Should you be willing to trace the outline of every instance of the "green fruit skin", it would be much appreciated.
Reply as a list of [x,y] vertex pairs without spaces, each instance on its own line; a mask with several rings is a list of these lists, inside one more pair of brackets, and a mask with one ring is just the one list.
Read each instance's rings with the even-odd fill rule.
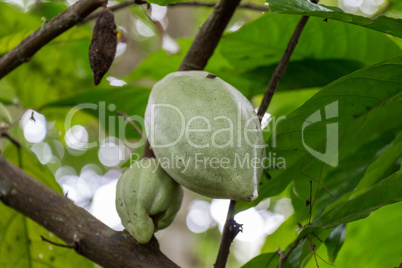
[[171,224],[180,208],[183,195],[182,187],[169,177],[163,169],[156,165],[156,159],[144,159],[135,162],[128,170],[126,170],[118,182],[116,196],[116,208],[123,225],[130,234],[140,243],[145,244],[149,242],[154,232],[167,227]]
[[[197,193],[213,198],[221,198],[239,201],[253,201],[258,195],[258,188],[263,169],[263,164],[251,165],[251,159],[262,160],[265,155],[264,141],[259,120],[250,102],[236,89],[218,77],[214,77],[203,71],[188,71],[171,73],[153,86],[145,114],[146,132],[154,153],[167,173],[181,185]],[[198,156],[205,160],[215,158],[220,161],[230,162],[229,166],[220,164],[220,166],[209,164],[207,160],[200,164]],[[181,129],[188,123],[190,129],[203,129],[207,131],[198,133],[192,132],[182,135]],[[249,132],[247,137],[250,143],[247,143],[244,132],[247,120],[251,121],[247,127],[255,132]],[[170,107],[155,108],[154,104],[164,104]],[[241,165],[247,155],[249,159],[246,164]],[[203,148],[195,148],[193,144],[204,146]],[[224,131],[225,127],[234,130],[232,131]],[[156,145],[165,145],[173,143],[163,148]],[[169,163],[165,163],[167,159],[171,159]],[[209,126],[204,119],[210,122]]]

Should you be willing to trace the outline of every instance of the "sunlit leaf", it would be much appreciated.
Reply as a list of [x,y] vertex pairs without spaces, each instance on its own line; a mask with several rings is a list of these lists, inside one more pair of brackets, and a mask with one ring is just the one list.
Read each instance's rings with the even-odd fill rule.
[[371,212],[383,206],[397,202],[402,200],[402,171],[398,171],[392,175],[376,184],[364,193],[350,200],[339,205],[331,210],[327,211],[320,217],[312,224],[326,228],[333,227],[340,224],[358,220],[369,216]]
[[[331,20],[325,22],[319,18],[310,18],[301,36],[297,46],[291,58],[291,61],[298,61],[307,59],[312,60],[326,60],[331,59],[355,61],[363,63],[367,66],[392,57],[399,56],[401,50],[390,38],[381,33],[353,25]],[[250,69],[262,66],[268,66],[279,61],[285,50],[291,36],[299,19],[299,16],[267,13],[258,19],[246,24],[236,32],[226,34],[222,39],[219,47],[220,51],[229,62],[230,64],[239,69]]]
[[331,19],[353,24],[400,37],[402,37],[402,19],[397,19],[381,16],[375,18],[371,18],[345,13],[339,8],[315,4],[307,0],[266,0],[269,4],[270,9],[273,13],[296,14],[296,15],[313,16],[319,17],[327,19]]
[[[301,179],[308,182],[306,178],[300,174],[320,169],[323,163],[309,153],[306,148],[320,152],[325,152],[327,130],[325,121],[321,121],[309,126],[306,122],[310,116],[329,104],[337,105],[338,115],[332,122],[336,122],[339,136],[339,149],[333,157],[338,157],[342,159],[352,154],[365,144],[376,139],[380,135],[394,135],[400,131],[400,126],[398,116],[402,111],[401,98],[401,81],[399,77],[402,75],[402,57],[398,57],[379,64],[357,71],[330,84],[318,93],[298,109],[293,112],[284,120],[278,123],[275,136],[272,136],[268,144],[274,148],[268,148],[268,152],[275,153],[277,159],[281,157],[286,160],[286,169],[268,171],[273,179],[260,185],[259,197],[256,202],[270,196],[275,195],[283,191],[290,181],[297,179]],[[374,127],[377,131],[375,133],[371,132]],[[326,165],[329,170],[334,169]],[[387,121],[382,119],[387,117]],[[304,138],[302,142],[302,133]]]

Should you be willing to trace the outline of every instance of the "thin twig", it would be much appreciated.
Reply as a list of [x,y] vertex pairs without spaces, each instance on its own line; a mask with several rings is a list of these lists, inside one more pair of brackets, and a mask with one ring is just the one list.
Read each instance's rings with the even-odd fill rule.
[[290,40],[287,47],[285,52],[280,61],[276,67],[273,73],[267,89],[263,97],[263,99],[259,108],[257,114],[260,119],[261,120],[266,112],[274,94],[281,78],[285,72],[288,63],[301,35],[303,29],[307,22],[309,18],[308,16],[303,16],[298,23]]
[[300,174],[312,180],[318,184],[328,193],[331,198],[333,198],[333,195],[332,195],[327,187],[319,181],[313,177],[305,173],[301,172]]
[[75,248],[75,245],[67,245],[54,242],[50,240],[49,240],[41,235],[40,236],[42,240],[43,241],[44,241],[56,246],[61,247],[73,249]]
[[309,181],[310,187],[310,192],[309,203],[309,207],[310,211],[309,212],[309,216],[308,225],[312,224],[311,223],[312,211],[312,180]]
[[313,205],[314,207],[315,201],[316,203],[318,193],[319,187],[321,183],[322,175],[324,164],[325,163],[322,163],[319,176],[319,183],[317,185],[315,194],[313,202],[312,206]]
[[231,200],[228,210],[227,217],[223,231],[220,247],[217,259],[214,265],[215,268],[222,268],[226,266],[227,259],[229,255],[229,252],[230,246],[237,234],[242,231],[242,224],[238,224],[234,219],[234,207],[237,201]]
[[1,134],[0,132],[1,136],[1,137],[5,137],[6,138],[18,148],[22,147],[21,146],[20,142],[11,136],[6,132],[2,132]]
[[[263,97],[263,99],[259,108],[257,114],[261,121],[266,112],[274,94],[281,78],[285,72],[287,66],[300,37],[303,30],[309,18],[308,16],[303,16],[299,21],[295,29],[286,49],[284,54],[275,69],[269,82],[268,87]],[[318,3],[318,0],[312,0],[313,3]]]
[[286,255],[280,254],[281,258],[280,256],[279,268],[283,268],[284,264],[290,255],[293,251],[298,245],[301,239],[302,238],[300,238],[296,239],[293,243],[292,246]]
[[121,111],[117,111],[116,114],[121,116],[125,118],[125,119],[142,138],[145,138],[141,130],[133,121],[127,114]]

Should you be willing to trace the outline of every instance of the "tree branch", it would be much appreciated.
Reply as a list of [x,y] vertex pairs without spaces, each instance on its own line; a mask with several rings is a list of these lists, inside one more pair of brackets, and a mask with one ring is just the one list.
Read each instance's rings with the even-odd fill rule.
[[4,157],[0,155],[0,200],[25,215],[29,217],[65,241],[65,243],[76,250],[80,254],[104,267],[118,268],[125,267],[178,267],[160,252],[157,240],[154,237],[149,244],[143,245],[140,244],[126,232],[117,232],[111,229],[95,218],[84,209],[76,206],[73,202],[34,179],[7,161]]
[[213,12],[199,30],[179,69],[180,71],[191,70],[203,70],[207,63],[207,62],[212,55],[227,25],[240,2],[240,0],[221,0],[214,8]]
[[13,49],[0,58],[0,79],[20,65],[30,60],[33,55],[41,48],[62,33],[66,31],[75,25],[100,6],[106,5],[107,0],[80,0],[49,21],[44,23],[41,27],[31,34]]

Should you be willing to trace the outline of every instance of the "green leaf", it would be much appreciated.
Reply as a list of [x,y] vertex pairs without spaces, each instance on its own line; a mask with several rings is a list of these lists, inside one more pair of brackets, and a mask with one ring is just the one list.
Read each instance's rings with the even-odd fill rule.
[[40,235],[54,242],[63,244],[64,242],[44,228],[16,211],[0,203],[0,212],[2,216],[0,218],[0,257],[0,267],[4,268],[47,267],[58,267],[73,268],[78,267],[89,268],[93,268],[93,263],[84,257],[79,255],[72,250],[67,248],[63,248],[51,245],[47,242],[42,241]]
[[[325,241],[330,234],[332,230],[328,229],[328,230],[316,227],[307,227],[300,232],[297,239],[299,240],[298,244],[294,249],[289,256],[288,260],[284,264],[284,268],[296,268],[305,267],[309,261],[314,255],[317,249],[319,249],[323,241]],[[287,247],[286,252],[289,252],[290,248],[294,246],[294,241]]]
[[266,0],[269,4],[270,10],[274,13],[293,14],[307,16],[313,16],[340,21],[357,25],[392,35],[402,37],[402,20],[381,16],[375,18],[371,18],[345,13],[339,8],[315,4],[307,0]]
[[12,122],[12,118],[8,110],[2,102],[0,102],[0,126],[1,128],[3,123],[8,124],[10,124]]
[[341,204],[329,211],[328,211],[312,223],[316,226],[320,226],[323,228],[330,228],[340,224],[358,220],[369,216],[371,212],[380,208],[383,206],[397,202],[402,201],[402,171],[398,171],[387,178],[381,181],[362,194],[348,201]]
[[[254,204],[267,197],[275,195],[283,191],[292,180],[302,180],[308,185],[308,180],[300,173],[317,174],[324,164],[307,151],[306,147],[321,153],[326,152],[326,140],[332,141],[336,136],[327,136],[327,125],[325,120],[309,125],[308,121],[310,116],[330,104],[338,106],[338,116],[328,123],[337,123],[334,135],[338,132],[339,142],[338,151],[327,158],[337,157],[344,162],[348,156],[352,157],[364,145],[374,141],[382,135],[394,137],[400,130],[399,116],[402,112],[401,98],[402,82],[400,78],[402,74],[402,57],[399,57],[362,69],[335,81],[319,92],[303,105],[291,113],[288,117],[277,124],[276,133],[267,144],[274,147],[267,150],[269,156],[277,160],[281,158],[286,161],[286,168],[268,171],[272,178],[268,181],[261,184],[258,199],[248,205]],[[327,172],[337,169],[326,165]],[[302,139],[302,132],[304,136],[304,143]],[[343,180],[348,180],[344,176]],[[343,184],[341,180],[338,184]]]
[[[391,39],[385,35],[374,31],[353,25],[331,20],[325,23],[322,19],[316,18],[310,18],[301,36],[297,47],[292,55],[291,61],[298,61],[307,59],[312,60],[327,60],[332,59],[356,61],[368,65],[373,64],[391,57],[399,56],[401,52],[400,48]],[[219,47],[219,51],[228,61],[234,67],[241,70],[256,68],[262,66],[267,66],[277,63],[282,56],[298,22],[299,17],[288,15],[267,13],[259,18],[245,25],[237,31],[232,33],[226,34],[222,39]]]
[[[358,221],[352,222],[347,225],[347,236],[335,262],[335,267],[398,267],[401,262],[402,243],[398,242],[399,237],[402,237],[402,228],[399,227],[402,220],[402,213],[398,213],[402,210],[402,201],[382,208],[373,212],[369,217]],[[329,268],[334,267],[327,264],[320,262],[320,268]],[[312,259],[308,267],[313,268],[317,267]],[[325,253],[323,250],[320,256],[324,257]]]
[[388,0],[390,5],[389,8],[390,11],[402,11],[402,2],[398,0]]
[[339,252],[344,242],[346,234],[346,226],[345,224],[341,224],[335,228],[324,242],[327,249],[328,254],[330,263],[334,263]]
[[[395,172],[399,169],[397,161],[400,154],[400,146],[399,141],[401,134],[399,134],[394,140],[391,147],[384,151],[384,148],[388,147],[392,137],[388,137],[388,135],[384,135],[378,138],[374,143],[366,144],[348,159],[346,158],[344,162],[348,164],[339,173],[339,168],[326,176],[332,179],[330,183],[322,182],[328,187],[332,189],[338,189],[335,193],[335,202],[325,202],[325,198],[319,197],[320,203],[318,203],[319,216],[324,210],[328,211],[345,202],[365,192],[370,187],[382,179]],[[342,182],[341,177],[348,177],[347,182]],[[343,187],[340,185],[348,185],[348,187]]]
[[373,185],[378,181],[383,178],[386,173],[391,167],[393,165],[395,165],[397,160],[402,157],[402,133],[400,133],[395,139],[392,144],[392,146],[388,149],[369,166],[364,176],[356,188],[356,191],[366,190]]
[[32,31],[38,28],[43,22],[39,16],[31,15],[33,14],[21,12],[16,9],[3,1],[0,4],[0,16],[2,20],[2,26],[0,29],[0,38],[11,33],[14,33],[16,30],[19,31],[23,29],[32,29]]
[[[360,62],[348,60],[319,60],[305,59],[305,60],[290,62],[287,68],[286,73],[282,79],[278,87],[278,91],[292,89],[299,89],[324,86],[335,80],[365,66]],[[205,69],[210,72],[218,76],[235,87],[247,97],[251,97],[265,92],[267,86],[270,78],[276,66],[276,63],[269,66],[263,66],[248,70],[243,70],[234,68],[227,63],[217,49]],[[151,79],[154,83],[160,80],[169,73],[177,71],[184,56],[191,44],[192,40],[187,39],[178,40],[181,50],[180,54],[168,55],[165,51],[160,50],[152,54],[142,61],[138,66],[125,80],[132,80]],[[157,64],[158,68],[154,68]]]
[[257,256],[242,266],[242,268],[274,268],[278,267],[279,261],[279,257],[278,253],[265,253]]
[[[364,64],[356,61],[342,60],[318,60],[307,59],[303,60],[290,62],[286,68],[286,72],[282,78],[277,88],[277,93],[285,90],[302,89],[319,87],[323,87],[335,80],[352,72],[364,67]],[[276,64],[243,71],[234,69],[226,69],[210,64],[207,69],[214,73],[240,90],[244,94],[249,97],[264,93],[276,67]]]
[[22,147],[18,151],[15,146],[9,145],[11,146],[7,146],[3,153],[7,160],[11,162],[16,166],[22,166],[22,170],[34,178],[38,179],[42,183],[56,191],[62,194],[61,188],[47,167],[41,164],[36,157],[29,151]]
[[[180,65],[192,43],[192,39],[182,39],[177,42],[180,47],[180,52],[177,54],[169,54],[165,51],[161,49],[155,52],[150,55],[140,63],[134,71],[126,78],[128,81],[141,79],[146,78],[151,79],[156,82],[160,80],[165,76],[170,73],[177,71]],[[156,69],[155,66],[159,66]]]

